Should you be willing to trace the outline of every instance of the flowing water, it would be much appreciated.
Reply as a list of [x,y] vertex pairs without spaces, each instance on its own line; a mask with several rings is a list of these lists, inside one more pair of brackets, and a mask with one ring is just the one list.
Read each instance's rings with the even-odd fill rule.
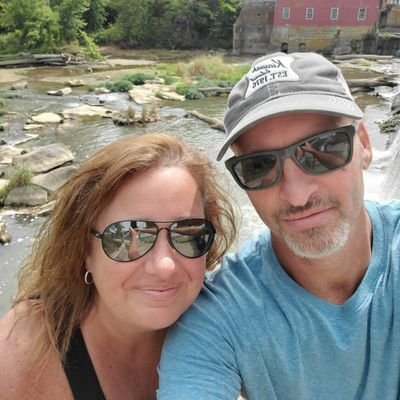
[[[73,89],[73,94],[65,97],[52,97],[47,95],[45,91],[61,88],[58,84],[33,81],[26,90],[22,91],[22,98],[7,100],[7,108],[17,113],[6,132],[0,132],[0,137],[10,144],[19,144],[25,147],[39,146],[60,141],[67,145],[73,153],[77,164],[100,147],[124,135],[148,132],[170,132],[181,137],[191,145],[205,150],[210,158],[215,159],[225,135],[220,131],[212,129],[205,123],[187,115],[186,110],[195,110],[207,115],[223,119],[226,97],[219,97],[181,103],[166,101],[158,111],[160,122],[150,123],[145,126],[122,127],[114,125],[110,119],[68,120],[56,127],[50,127],[42,130],[37,138],[21,144],[29,136],[22,128],[27,116],[46,111],[60,112],[65,109],[77,106],[83,103],[98,103],[100,99],[108,109],[125,110],[132,104],[125,93],[96,96],[83,89]],[[371,136],[375,155],[374,161],[366,175],[366,197],[376,199],[383,198],[384,194],[382,190],[384,182],[389,196],[399,197],[400,193],[400,148],[399,135],[386,136],[380,133],[377,123],[388,118],[391,104],[390,97],[399,89],[380,88],[376,89],[386,98],[369,94],[357,95],[357,101],[365,113],[365,120]],[[9,307],[11,296],[15,293],[16,283],[16,274],[20,264],[30,247],[35,237],[35,232],[43,219],[9,215],[3,217],[7,224],[7,229],[13,238],[9,245],[0,246],[0,318]],[[225,171],[222,163],[215,163],[226,181],[226,187],[236,199],[241,211],[242,217],[239,240],[235,247],[239,245],[251,235],[264,227],[249,202],[244,192],[239,189]],[[400,66],[396,60],[390,64],[381,66],[382,70],[400,75]],[[354,72],[352,77],[365,77],[366,73]],[[7,89],[10,84],[0,84],[0,91]],[[66,70],[60,69],[56,71],[62,77]],[[39,74],[46,74],[46,69],[42,69]],[[51,69],[51,75],[55,75],[55,69]],[[393,142],[389,148],[388,142]],[[65,76],[66,80],[72,76]],[[389,167],[390,174],[386,174]]]

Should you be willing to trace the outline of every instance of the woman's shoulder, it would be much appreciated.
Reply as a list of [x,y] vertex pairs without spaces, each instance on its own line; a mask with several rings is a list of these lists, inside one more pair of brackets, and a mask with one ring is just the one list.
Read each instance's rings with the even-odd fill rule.
[[26,305],[18,305],[12,309],[0,320],[0,369],[2,372],[2,377],[0,380],[0,398],[6,398],[10,400],[17,400],[39,398],[43,400],[53,398],[62,399],[72,399],[69,387],[67,382],[60,362],[56,354],[49,354],[36,365],[32,363],[32,355],[35,350],[35,338],[37,333],[41,328],[41,322],[37,314],[26,313]]

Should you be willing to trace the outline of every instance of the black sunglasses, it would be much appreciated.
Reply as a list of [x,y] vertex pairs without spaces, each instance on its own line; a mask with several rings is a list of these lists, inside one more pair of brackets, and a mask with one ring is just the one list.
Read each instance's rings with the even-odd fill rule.
[[315,134],[311,136],[283,149],[262,151],[231,158],[226,161],[225,165],[241,188],[248,191],[265,189],[273,186],[278,183],[281,177],[285,158],[289,157],[304,171],[312,175],[322,175],[342,168],[351,162],[353,151],[353,140],[356,130],[355,124],[354,124]]
[[[95,237],[102,239],[102,246],[106,255],[113,260],[121,262],[129,262],[138,259],[148,253],[153,247],[161,230],[167,230],[169,243],[178,253],[188,258],[198,258],[208,252],[213,242],[215,234],[215,229],[211,223],[205,219],[183,219],[174,221],[164,221],[128,220],[115,222],[107,226],[102,233],[101,233],[92,228],[91,232]],[[156,223],[170,223],[168,227],[159,228]]]

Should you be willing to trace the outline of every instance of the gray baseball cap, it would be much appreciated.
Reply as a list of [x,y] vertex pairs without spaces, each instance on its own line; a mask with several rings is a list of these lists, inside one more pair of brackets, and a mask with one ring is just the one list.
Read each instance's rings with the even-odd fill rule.
[[251,127],[268,118],[279,115],[291,113],[317,113],[349,117],[357,120],[363,118],[363,113],[354,101],[347,84],[339,68],[321,55],[314,53],[275,53],[256,59],[249,70],[233,88],[228,98],[227,110],[224,119],[225,130],[227,135],[226,139],[216,159],[221,159],[231,144],[243,133]]

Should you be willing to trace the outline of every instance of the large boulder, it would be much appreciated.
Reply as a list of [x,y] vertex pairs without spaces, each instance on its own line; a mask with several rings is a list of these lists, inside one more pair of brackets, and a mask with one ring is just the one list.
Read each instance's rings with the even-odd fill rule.
[[63,144],[59,143],[55,143],[38,148],[26,154],[14,157],[12,164],[15,166],[27,165],[33,173],[41,173],[46,172],[65,164],[73,161],[74,157],[70,150]]
[[46,190],[42,188],[35,185],[28,185],[30,186],[17,187],[11,190],[6,197],[4,204],[7,206],[33,206],[42,205],[48,202],[48,195]]
[[41,187],[48,191],[53,192],[63,185],[69,178],[77,169],[77,166],[68,166],[57,168],[47,173],[35,175],[32,179],[32,183]]
[[62,121],[62,117],[59,115],[54,113],[46,112],[31,117],[32,121],[39,124],[54,123],[59,123]]
[[47,92],[48,95],[59,96],[64,96],[68,95],[72,93],[72,91],[71,87],[67,87],[60,89],[56,90],[52,90],[48,91]]
[[3,146],[1,147],[0,148],[0,164],[11,164],[14,156],[20,155],[26,152],[25,150],[12,146]]
[[62,114],[64,118],[87,117],[97,117],[95,116],[106,118],[111,118],[115,113],[115,111],[107,109],[102,106],[93,106],[84,104],[77,107],[69,109],[63,111]]
[[11,87],[11,90],[19,90],[26,89],[28,86],[28,82],[26,80],[22,80],[22,81],[15,82]]

